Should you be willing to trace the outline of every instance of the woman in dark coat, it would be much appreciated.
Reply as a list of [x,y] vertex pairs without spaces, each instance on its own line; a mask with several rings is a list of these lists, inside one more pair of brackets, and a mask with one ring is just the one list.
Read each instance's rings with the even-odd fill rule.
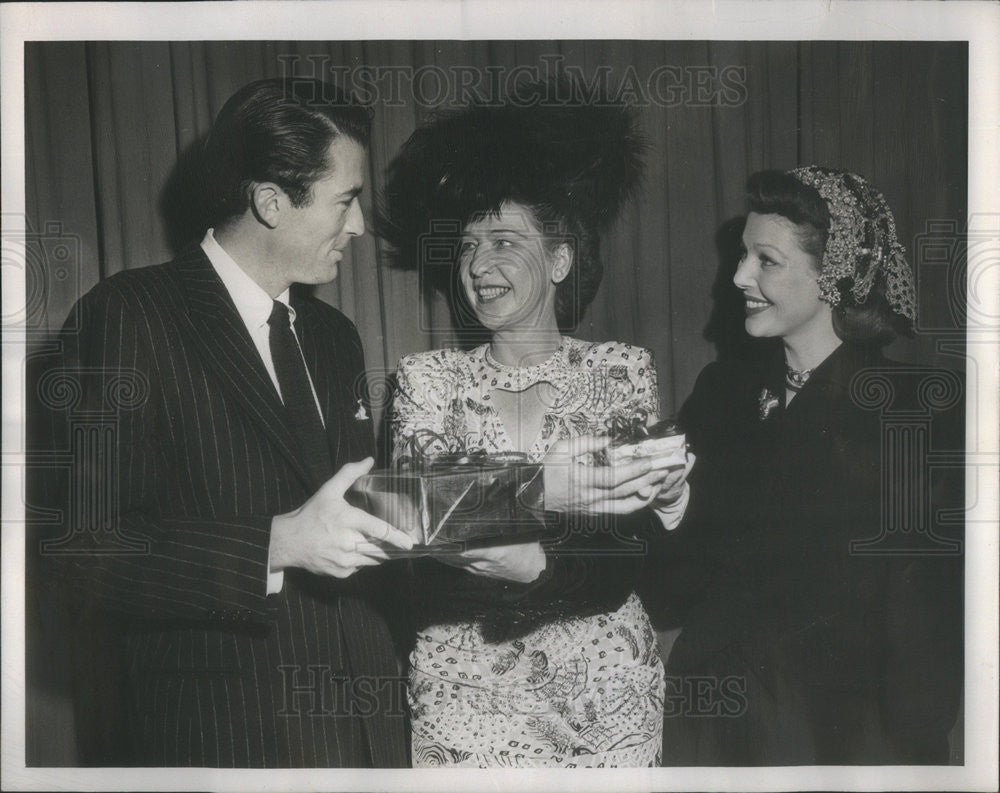
[[668,662],[667,716],[664,727],[665,762],[680,765],[904,764],[949,762],[948,734],[955,722],[962,688],[962,562],[960,541],[934,521],[943,507],[961,507],[961,462],[949,472],[927,468],[927,453],[961,449],[960,380],[952,372],[904,366],[882,357],[881,346],[912,327],[915,310],[913,281],[884,198],[857,175],[810,166],[789,172],[761,171],[748,181],[750,211],[743,236],[744,252],[733,280],[745,298],[746,328],[751,336],[776,340],[771,363],[716,362],[703,371],[681,417],[698,460],[691,478],[692,500],[667,572],[673,609],[682,627]]

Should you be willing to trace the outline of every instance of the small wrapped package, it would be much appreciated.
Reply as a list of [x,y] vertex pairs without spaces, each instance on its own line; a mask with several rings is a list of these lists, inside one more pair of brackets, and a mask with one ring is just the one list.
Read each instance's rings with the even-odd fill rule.
[[686,442],[684,433],[675,421],[668,419],[647,426],[647,415],[642,411],[637,411],[628,417],[616,416],[609,424],[609,433],[613,439],[598,461],[607,465],[613,465],[641,458],[650,458],[654,469],[682,467],[686,464]]
[[435,546],[500,543],[541,534],[545,529],[542,465],[528,463],[525,454],[458,453],[411,459],[393,468],[376,470],[359,478],[345,495],[348,501],[409,534],[417,546]]

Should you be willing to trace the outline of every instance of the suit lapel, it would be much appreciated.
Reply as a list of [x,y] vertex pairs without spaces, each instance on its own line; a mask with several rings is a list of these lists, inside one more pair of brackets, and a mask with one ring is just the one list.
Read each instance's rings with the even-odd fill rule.
[[200,247],[196,245],[185,250],[175,262],[182,287],[185,292],[197,349],[203,354],[207,371],[215,374],[224,388],[246,409],[248,415],[274,444],[305,482],[315,484],[304,464],[293,440],[295,436],[276,391],[244,324],[224,286]]
[[341,353],[341,346],[345,340],[324,331],[325,326],[308,300],[293,300],[297,315],[303,321],[295,323],[309,373],[313,380],[321,406],[332,460],[335,468],[351,459],[358,453],[351,432],[357,422],[354,415],[352,383],[344,379],[357,377],[359,373],[354,371]]

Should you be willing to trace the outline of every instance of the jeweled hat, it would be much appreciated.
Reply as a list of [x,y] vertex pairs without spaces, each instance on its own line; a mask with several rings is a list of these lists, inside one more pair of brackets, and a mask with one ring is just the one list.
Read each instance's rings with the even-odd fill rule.
[[818,166],[806,166],[788,172],[798,181],[817,190],[827,205],[831,220],[818,282],[822,299],[832,306],[838,306],[847,294],[856,305],[865,304],[876,281],[883,279],[886,299],[893,312],[910,320],[915,320],[916,304],[913,274],[905,256],[905,250],[898,240],[894,217],[883,195],[860,176],[849,172],[838,171]]

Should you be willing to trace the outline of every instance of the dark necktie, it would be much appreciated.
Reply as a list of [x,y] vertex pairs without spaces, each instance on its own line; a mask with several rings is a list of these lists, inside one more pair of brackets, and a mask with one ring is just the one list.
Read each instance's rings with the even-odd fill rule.
[[290,325],[288,308],[279,301],[274,301],[271,314],[268,320],[270,350],[283,401],[306,465],[317,480],[317,485],[327,480],[334,473],[325,431],[298,343]]

